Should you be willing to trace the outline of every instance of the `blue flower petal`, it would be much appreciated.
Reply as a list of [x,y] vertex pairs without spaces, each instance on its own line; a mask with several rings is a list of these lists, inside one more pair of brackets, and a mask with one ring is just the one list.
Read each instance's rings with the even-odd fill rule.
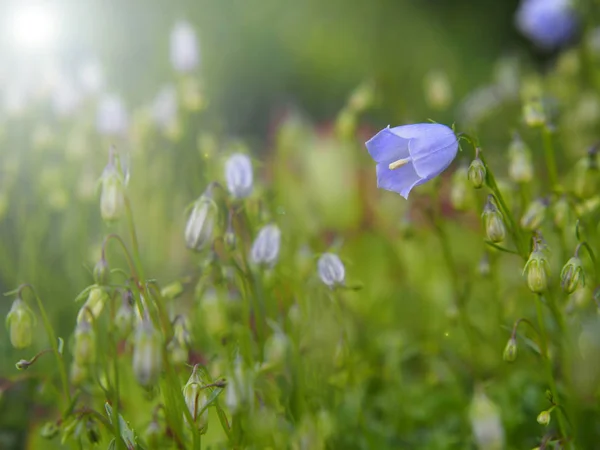
[[443,134],[431,135],[418,138],[412,139],[410,143],[410,152],[416,173],[422,178],[430,179],[438,175],[442,172],[449,166],[456,156],[458,149],[458,140],[452,131],[449,129],[451,134]]
[[390,163],[397,160],[410,157],[408,148],[409,142],[407,139],[403,138],[392,132],[388,125],[388,127],[380,131],[365,144],[372,158],[378,163]]
[[413,187],[426,181],[417,175],[412,164],[408,164],[399,168],[394,170],[390,170],[387,163],[379,163],[376,167],[377,182],[378,187],[390,191],[396,192],[406,199],[407,199],[410,192]]

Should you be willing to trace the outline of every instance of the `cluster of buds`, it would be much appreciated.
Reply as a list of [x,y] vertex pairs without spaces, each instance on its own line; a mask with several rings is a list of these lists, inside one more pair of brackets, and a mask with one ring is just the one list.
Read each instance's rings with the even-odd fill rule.
[[495,198],[492,193],[490,194],[484,207],[482,217],[484,222],[484,226],[487,237],[491,242],[495,243],[502,242],[506,236],[506,228],[504,223],[502,214],[497,206]]

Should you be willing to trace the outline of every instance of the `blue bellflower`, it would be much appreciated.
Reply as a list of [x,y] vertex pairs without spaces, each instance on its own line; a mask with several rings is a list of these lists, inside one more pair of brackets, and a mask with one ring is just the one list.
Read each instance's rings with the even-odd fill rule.
[[442,173],[453,161],[458,151],[458,140],[452,129],[444,125],[432,123],[407,125],[392,128],[388,127],[382,130],[365,143],[371,157],[377,162],[376,170],[378,187],[398,193],[406,199],[413,187],[426,182]]
[[544,49],[551,50],[559,47],[570,40],[576,33],[578,26],[578,18],[570,0],[522,0],[516,15],[516,24],[518,29],[527,37],[540,47]]

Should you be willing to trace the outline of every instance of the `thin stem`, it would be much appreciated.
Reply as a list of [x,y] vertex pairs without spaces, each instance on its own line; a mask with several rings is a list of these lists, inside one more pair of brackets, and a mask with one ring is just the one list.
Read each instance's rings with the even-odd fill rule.
[[[115,333],[111,332],[109,335],[112,346],[113,358],[114,382],[114,403],[113,408],[115,417],[118,418],[115,421],[115,433],[117,436],[121,436],[121,426],[119,418],[120,404],[120,384],[119,379],[118,356],[118,345],[115,337]],[[116,446],[117,450],[123,449],[123,443],[120,438],[116,440]],[[113,310],[112,315],[114,318],[115,310],[115,297],[113,296],[111,304]],[[113,331],[115,331],[114,325],[114,321],[111,321]]]
[[542,135],[544,151],[545,159],[547,167],[549,180],[551,185],[552,190],[556,188],[558,184],[558,179],[554,148],[553,144],[552,135],[552,131],[546,124],[542,129]]
[[33,286],[29,284],[22,284],[18,290],[18,296],[20,297],[23,290],[27,287],[32,292],[36,300],[38,308],[40,312],[51,346],[58,364],[58,368],[66,401],[67,405],[71,403],[71,394],[69,389],[67,373],[64,361],[58,349],[58,341],[41,300]]
[[133,257],[137,271],[139,275],[139,280],[142,286],[144,285],[145,279],[140,257],[138,241],[134,223],[131,205],[128,197],[125,195],[125,201],[127,216],[128,226],[132,242],[133,252]]
[[[548,349],[548,336],[543,315],[541,295],[537,294],[535,303],[536,305],[536,312],[538,324],[540,331],[542,358],[543,359],[548,383],[553,397],[556,403],[560,405],[557,388],[552,369],[552,364],[549,358]],[[567,440],[565,414],[561,408],[559,415],[557,413],[560,431],[563,438]]]
[[139,278],[135,266],[130,253],[125,243],[121,237],[117,234],[112,233],[106,236],[103,243],[102,248],[102,257],[106,256],[105,255],[105,248],[107,244],[110,239],[116,240],[119,243],[123,250],[132,275],[137,282],[138,278]]
[[577,258],[581,247],[585,248],[587,251],[593,263],[597,282],[599,275],[599,270],[596,257],[591,247],[588,243],[584,241],[585,242],[580,242],[577,246],[575,251],[575,255]]

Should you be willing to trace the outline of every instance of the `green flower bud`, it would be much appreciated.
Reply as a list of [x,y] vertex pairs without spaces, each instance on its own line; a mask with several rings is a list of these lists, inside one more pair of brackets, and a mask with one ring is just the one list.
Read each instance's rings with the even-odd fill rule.
[[532,202],[528,207],[522,217],[520,223],[522,228],[529,231],[533,231],[539,228],[543,221],[544,220],[547,207],[547,201],[539,199]]
[[547,120],[543,105],[541,101],[537,100],[530,100],[523,105],[523,117],[526,124],[530,127],[540,127],[545,125]]
[[482,161],[478,157],[471,162],[468,171],[468,178],[476,189],[478,189],[482,187],[485,181],[486,175],[486,169]]
[[515,135],[508,149],[509,163],[509,176],[512,181],[518,183],[527,183],[531,181],[533,177],[533,167],[531,154],[530,150],[517,134]]
[[18,370],[26,370],[31,364],[31,362],[27,360],[23,359],[20,359],[15,365],[15,366],[17,369]]
[[84,319],[78,322],[75,332],[75,337],[73,354],[74,360],[78,365],[83,366],[87,365],[93,362],[95,358],[95,333],[90,322]]
[[80,310],[77,317],[77,321],[88,320],[90,319],[90,313],[95,320],[99,317],[103,309],[104,305],[108,298],[107,294],[103,288],[95,285],[90,290],[86,301]]
[[585,276],[581,259],[577,256],[574,256],[566,263],[561,272],[561,286],[564,291],[569,294],[573,293],[579,286],[585,286]]
[[[191,375],[183,390],[184,399],[194,423],[198,428],[199,430],[203,431],[206,429],[208,422],[208,407],[201,414],[201,411],[205,406],[208,400],[205,389],[198,373],[197,366],[195,366]],[[187,420],[186,416],[184,414],[184,419],[188,426],[193,426]]]
[[19,349],[25,348],[31,345],[33,333],[33,329],[36,321],[35,316],[33,312],[22,299],[18,298],[13,302],[11,309],[6,318],[6,325],[10,335],[11,344],[16,348]]
[[156,330],[148,317],[139,321],[136,330],[133,352],[133,368],[134,374],[138,382],[143,386],[149,386],[153,385],[158,381],[162,368],[162,338],[160,333]]
[[556,227],[560,230],[564,230],[567,226],[569,222],[569,218],[571,213],[569,203],[567,197],[563,195],[555,202],[552,209],[553,215],[553,221]]
[[535,293],[542,293],[547,289],[548,281],[548,264],[545,256],[541,250],[535,249],[531,254],[523,270],[523,274],[527,276],[527,283],[530,290]]
[[545,410],[540,413],[537,417],[537,422],[541,425],[547,426],[550,422],[551,418],[551,413],[549,410]]
[[488,238],[492,242],[497,243],[503,241],[506,236],[506,229],[503,221],[503,217],[496,205],[493,195],[490,194],[484,207],[484,210],[482,216],[483,218],[485,231]]
[[40,431],[40,435],[44,438],[47,439],[51,439],[58,435],[58,434],[60,430],[56,423],[54,422],[46,422],[42,427]]
[[131,331],[133,327],[134,314],[133,307],[133,295],[130,290],[126,290],[122,296],[122,301],[120,306],[115,315],[114,324],[120,336],[124,337],[128,336]]
[[503,357],[504,361],[509,362],[513,362],[516,360],[517,356],[517,342],[515,336],[510,336],[512,337],[508,341],[503,353]]
[[103,256],[95,266],[93,271],[93,275],[95,283],[100,286],[106,285],[108,281],[109,275],[109,268],[106,260]]
[[162,297],[168,300],[171,300],[176,298],[183,293],[184,289],[183,285],[180,281],[176,281],[169,284],[162,289],[161,292]]
[[458,211],[463,211],[468,209],[472,201],[472,192],[468,183],[468,169],[465,167],[459,167],[455,172],[452,177],[450,196],[451,203],[454,209]]
[[113,222],[120,219],[125,209],[125,204],[124,181],[120,171],[113,161],[114,158],[111,153],[111,159],[105,168],[101,178],[101,194],[100,203],[101,215],[103,219],[108,222]]

